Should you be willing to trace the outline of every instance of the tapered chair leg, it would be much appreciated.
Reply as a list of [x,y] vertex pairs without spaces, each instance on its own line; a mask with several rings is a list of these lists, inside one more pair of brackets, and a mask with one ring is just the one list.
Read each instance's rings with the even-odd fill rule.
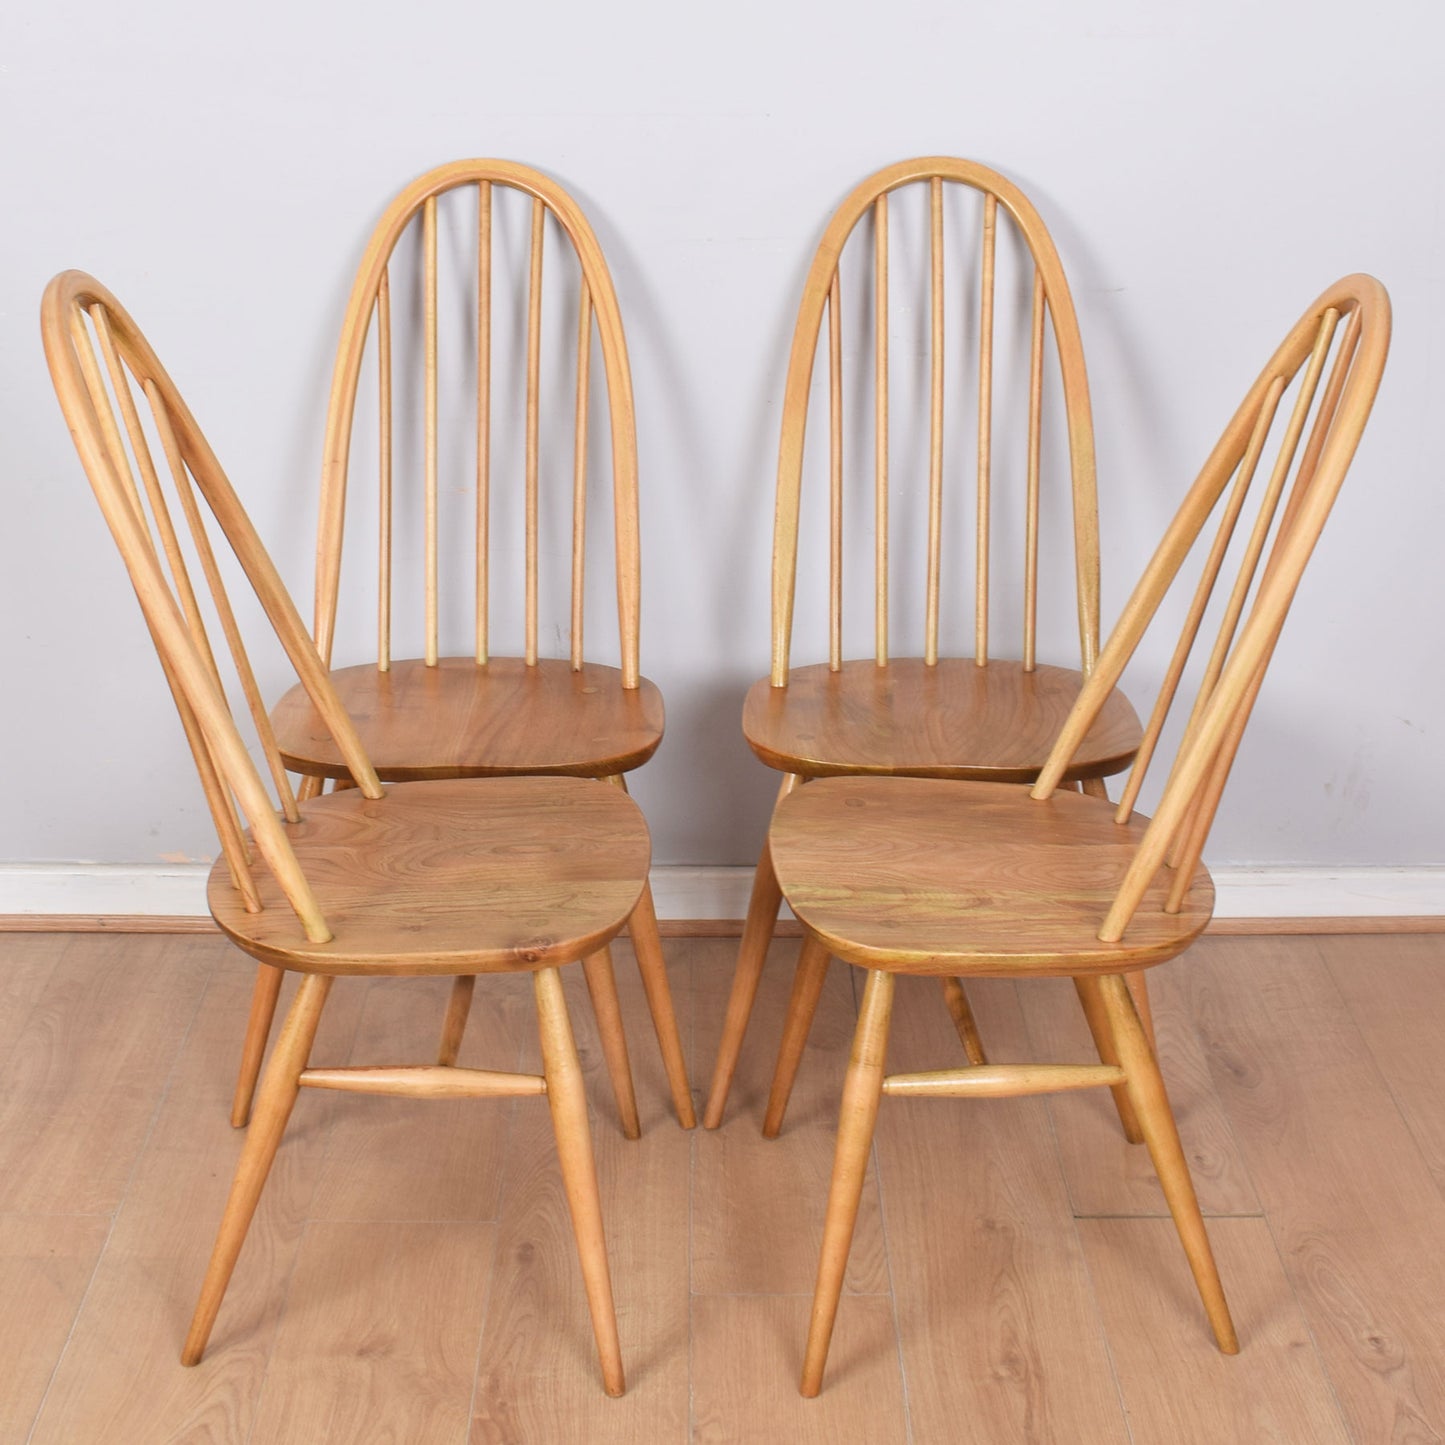
[[[1093,1038],[1096,1050],[1101,1063],[1118,1067],[1120,1062],[1108,1016],[1100,993],[1090,980],[1075,978],[1075,987]],[[1125,1137],[1132,1144],[1142,1143],[1145,1139],[1126,1085],[1111,1086],[1111,1091]]]
[[245,1127],[249,1119],[253,1098],[273,1020],[284,971],[270,964],[259,964],[243,1043],[242,1056],[231,1111],[231,1124],[237,1128]]
[[953,977],[944,977],[941,981],[948,1009],[970,1065],[983,1065],[987,1064],[987,1056],[966,991],[960,979]]
[[629,920],[628,929],[667,1077],[674,1109],[682,1128],[693,1129],[697,1121],[662,946],[650,883],[645,885],[639,902]]
[[884,971],[869,971],[845,1082],[820,1259],[800,1387],[803,1397],[814,1397],[819,1393],[854,1231],[881,1096],[895,979]]
[[797,965],[762,1131],[765,1138],[776,1138],[779,1132],[825,981],[830,957],[825,946],[810,933],[804,939]]
[[582,1076],[558,970],[554,967],[539,969],[534,975],[544,1073],[565,1192],[567,1197],[607,1395],[623,1395],[625,1384]]
[[[696,1126],[696,1116],[661,942],[652,890],[648,881],[628,923],[628,929],[667,1077],[675,1113],[682,1127],[689,1130]],[[625,779],[620,773],[604,779],[624,792],[628,791]]]
[[1158,1052],[1147,973],[1141,970],[1124,975],[1138,1015],[1151,1048],[1157,1057]]
[[303,980],[281,1030],[263,1080],[199,1298],[181,1356],[184,1366],[200,1362],[300,1086],[299,1077],[305,1068],[332,980],[329,976],[307,975]]
[[640,1137],[640,1124],[627,1045],[610,950],[605,947],[582,961],[588,989],[598,1026],[601,1045],[618,1108],[623,1135],[632,1140]]
[[451,1068],[456,1064],[468,1020],[476,983],[476,976],[460,975],[454,978],[445,1016],[438,1051],[438,1065]]
[[[756,868],[721,1037],[703,1119],[704,1127],[713,1130],[720,1126],[745,1035],[782,900],[766,839]],[[779,791],[779,801],[790,793],[799,781],[795,774],[785,775]]]
[[1160,1070],[1122,975],[1079,981],[1086,990],[1097,989],[1112,1028],[1121,1066],[1126,1070],[1129,1093],[1220,1351],[1229,1354],[1237,1353],[1239,1345]]

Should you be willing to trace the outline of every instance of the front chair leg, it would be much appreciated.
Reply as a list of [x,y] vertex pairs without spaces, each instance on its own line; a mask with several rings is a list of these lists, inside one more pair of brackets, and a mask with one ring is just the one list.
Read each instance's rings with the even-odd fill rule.
[[605,947],[583,960],[583,969],[599,1031],[601,1045],[619,1112],[623,1134],[630,1139],[640,1139],[640,1124],[620,1003],[617,992],[610,948]]
[[258,967],[243,1044],[242,1055],[231,1111],[231,1122],[234,1128],[244,1128],[249,1119],[253,1098],[273,1020],[284,971],[276,966],[262,963]]
[[534,979],[544,1073],[564,1188],[566,1192],[607,1395],[622,1396],[625,1384],[582,1075],[557,967],[537,969]]
[[203,1354],[297,1094],[332,980],[329,976],[311,974],[304,978],[281,1030],[257,1098],[255,1114],[248,1131],[199,1298],[181,1356],[183,1365],[197,1365]]
[[830,957],[826,948],[814,934],[807,934],[800,951],[762,1131],[765,1138],[775,1139],[779,1132],[825,981]]
[[1112,1027],[1120,1062],[1127,1075],[1127,1087],[1220,1351],[1229,1354],[1238,1353],[1239,1345],[1160,1070],[1123,977],[1114,975],[1081,981],[1088,987],[1097,988]]
[[854,1230],[881,1096],[895,979],[892,973],[869,971],[843,1092],[835,1156],[824,1228],[823,1239],[800,1388],[803,1396],[812,1398],[819,1394]]

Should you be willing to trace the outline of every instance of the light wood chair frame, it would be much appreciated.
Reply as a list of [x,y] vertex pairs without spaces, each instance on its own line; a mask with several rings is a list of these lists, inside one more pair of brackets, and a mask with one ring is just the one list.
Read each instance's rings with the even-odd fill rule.
[[[1201,854],[1244,732],[1303,572],[1348,470],[1375,399],[1389,346],[1391,308],[1384,288],[1370,276],[1352,274],[1326,290],[1290,331],[1244,400],[1192,486],[1127,604],[1029,796],[1040,801],[1053,797],[1083,736],[1125,667],[1215,509],[1221,517],[1114,822],[1135,831],[1138,844],[1096,933],[1103,955],[1084,968],[1033,966],[1000,971],[995,960],[981,958],[972,973],[1071,973],[1100,1052],[1099,1065],[993,1064],[900,1075],[884,1071],[895,972],[936,973],[938,965],[903,952],[887,960],[833,932],[806,931],[800,973],[821,971],[831,953],[868,970],[847,1074],[801,1389],[807,1397],[819,1393],[881,1097],[1007,1097],[1107,1086],[1149,1149],[1218,1346],[1232,1354],[1238,1343],[1154,1051],[1124,978],[1126,970],[1165,961],[1183,951],[1207,922],[1213,898]],[[1285,391],[1298,374],[1300,382],[1178,750],[1152,819],[1134,820],[1134,806],[1197,638]],[[1130,947],[1126,933],[1148,894],[1171,916],[1188,907],[1197,915],[1192,930],[1169,948]],[[780,1058],[775,1088],[784,1107],[796,1059]],[[1335,361],[1320,391],[1332,345]]]
[[[945,412],[944,361],[944,186],[951,183],[974,189],[983,197],[976,489],[975,663],[986,666],[990,655],[989,613],[995,263],[999,208],[1009,217],[1028,248],[1034,267],[1031,302],[1022,663],[1027,672],[1037,667],[1037,595],[1046,318],[1054,336],[1069,454],[1080,664],[1087,677],[1098,656],[1100,581],[1094,434],[1083,346],[1070,290],[1056,247],[1034,205],[1008,178],[974,161],[933,155],[896,163],[861,181],[830,218],[805,280],[786,375],[776,497],[772,570],[772,688],[785,689],[789,683],[806,429],[816,361],[826,321],[829,371],[829,668],[837,673],[843,666],[843,414],[840,264],[847,243],[865,216],[873,220],[874,352],[875,662],[889,663],[888,197],[901,188],[923,183],[929,187],[930,350],[928,522],[924,662],[933,667],[939,660]],[[755,872],[727,1012],[704,1115],[705,1128],[720,1126],[782,900],[765,839]],[[946,983],[947,1005],[970,1055],[979,1063],[986,1057],[965,993],[957,980]],[[798,976],[785,1027],[785,1046],[795,1042],[808,991],[821,987],[822,978]],[[807,778],[787,771],[779,787],[779,802]],[[1081,778],[1085,791],[1104,795],[1101,778]],[[974,777],[964,759],[949,776]],[[1136,985],[1147,1022],[1147,998],[1141,979]]]
[[[538,626],[542,280],[546,218],[550,216],[564,231],[580,267],[576,364],[571,543],[570,662],[574,673],[583,667],[585,549],[593,323],[600,345],[610,424],[621,685],[631,691],[640,687],[640,550],[637,449],[632,381],[621,314],[605,256],[585,215],[560,184],[527,165],[496,159],[469,159],[437,166],[406,186],[387,207],[365,249],[347,304],[330,391],[323,459],[316,557],[314,640],[323,660],[330,666],[337,620],[356,402],[368,340],[376,331],[379,391],[378,483],[379,521],[377,667],[384,672],[392,668],[393,422],[390,264],[400,239],[421,217],[424,335],[424,657],[428,667],[439,664],[439,406],[438,199],[449,192],[475,187],[478,196],[477,309],[475,662],[482,667],[492,658],[489,624],[492,382],[492,219],[495,188],[509,188],[531,197],[525,396],[525,663],[532,668],[539,660]],[[676,1113],[683,1128],[695,1127],[695,1111],[649,883],[628,926]],[[276,982],[261,969],[233,1102],[233,1123],[244,1125],[274,1013]],[[623,1130],[632,1139],[641,1134],[621,1016],[606,1019],[610,1069],[621,1098]],[[458,978],[443,1027],[438,1059],[449,1063],[470,1004],[472,983]],[[316,796],[327,774],[318,770],[302,775],[299,798]],[[613,968],[606,950],[587,962],[589,984]],[[623,773],[580,768],[567,770],[600,777],[627,791]],[[491,770],[481,761],[466,774],[486,775]],[[604,1009],[605,987],[593,992]]]
[[[51,280],[42,303],[42,335],[54,386],[85,471],[126,565],[183,724],[221,842],[221,869],[251,915],[263,911],[263,883],[252,848],[297,920],[299,949],[289,962],[304,973],[266,1072],[181,1360],[193,1366],[202,1356],[292,1108],[302,1086],[412,1097],[495,1097],[547,1095],[607,1393],[621,1395],[624,1379],[582,1078],[558,968],[601,949],[621,925],[584,939],[575,953],[543,940],[502,967],[533,971],[543,1062],[542,1076],[439,1066],[311,1068],[310,1051],[333,979],[324,962],[299,963],[307,948],[333,942],[333,933],[286,833],[302,816],[277,748],[196,497],[198,491],[233,551],[296,671],[333,735],[364,798],[382,800],[386,794],[333,687],[326,666],[220,464],[155,353],[128,313],[105,287],[84,273],[69,270]],[[147,402],[189,534],[281,800],[279,815],[232,716],[194,586],[130,383],[132,376]]]

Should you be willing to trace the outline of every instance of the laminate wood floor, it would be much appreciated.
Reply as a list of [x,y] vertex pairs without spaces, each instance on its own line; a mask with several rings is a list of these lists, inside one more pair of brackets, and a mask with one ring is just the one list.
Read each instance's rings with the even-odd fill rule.
[[[0,934],[0,1445],[81,1445],[573,1442],[1060,1442],[1146,1445],[1442,1441],[1445,1425],[1445,936],[1214,937],[1153,974],[1162,1059],[1244,1345],[1234,1360],[1216,1353],[1145,1153],[1122,1142],[1107,1093],[1002,1101],[885,1100],[823,1396],[806,1402],[796,1392],[842,1075],[857,1002],[852,970],[833,965],[783,1136],[769,1144],[757,1132],[797,942],[776,943],[723,1129],[686,1135],[674,1124],[629,950],[616,948],[645,1136],[622,1139],[578,968],[567,983],[589,1090],[629,1393],[617,1402],[603,1396],[543,1099],[432,1104],[303,1091],[203,1366],[182,1370],[176,1358],[240,1143],[226,1113],[252,973],[244,957],[209,936]],[[446,981],[340,981],[314,1055],[319,1062],[423,1060],[435,1046]],[[1088,1037],[1067,982],[982,983],[972,990],[981,1028],[997,1059],[1088,1057]],[[736,941],[671,939],[668,953],[694,1081],[709,1077]],[[538,1066],[529,981],[520,976],[481,983],[462,1062],[506,1068]],[[889,1068],[940,1067],[960,1053],[935,983],[901,979]]]

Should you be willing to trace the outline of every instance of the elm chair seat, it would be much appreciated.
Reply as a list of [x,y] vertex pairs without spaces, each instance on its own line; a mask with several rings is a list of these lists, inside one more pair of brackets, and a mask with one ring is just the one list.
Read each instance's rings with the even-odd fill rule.
[[211,871],[207,900],[218,924],[237,945],[259,960],[310,973],[463,975],[531,969],[590,956],[618,933],[637,903],[648,869],[651,845],[641,813],[626,794],[597,782],[568,778],[466,779],[388,785],[379,801],[353,789],[308,800],[286,836],[334,937],[324,944],[306,941],[275,878],[263,868],[256,876],[262,911],[248,911],[222,858]]
[[[624,688],[619,669],[589,662],[574,670],[565,659],[540,659],[530,667],[519,658],[494,658],[481,665],[470,658],[446,657],[429,667],[421,658],[392,663],[388,672],[366,663],[333,671],[333,683],[382,779],[409,780],[529,774],[611,775],[638,767],[654,754],[663,734],[664,709],[660,690],[644,677],[636,688]],[[344,760],[304,688],[297,685],[284,695],[272,714],[279,746],[290,770],[337,779],[348,776]]]
[[[844,661],[837,671],[825,663],[793,668],[783,689],[762,678],[750,690],[744,704],[743,731],[754,752],[771,768],[808,778],[835,775],[898,775],[1027,783],[1036,780],[1059,728],[1084,682],[1078,670],[1042,664],[1030,670],[1017,661],[993,660],[981,667],[970,658],[941,658],[931,666],[919,658],[892,659],[882,665],[871,658]],[[1142,727],[1125,694],[1115,689],[1086,736],[1066,775],[1069,781],[1106,776],[1125,769],[1137,749]]]

